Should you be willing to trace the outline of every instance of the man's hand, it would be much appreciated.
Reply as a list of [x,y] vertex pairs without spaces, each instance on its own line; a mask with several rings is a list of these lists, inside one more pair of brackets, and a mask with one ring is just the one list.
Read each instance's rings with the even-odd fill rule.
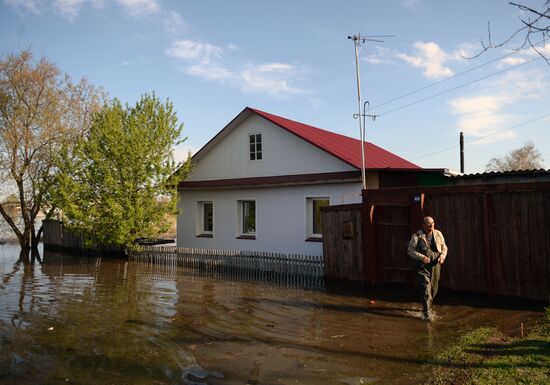
[[439,257],[438,259],[438,263],[442,265],[443,263],[444,265],[445,257]]
[[429,258],[426,256],[424,256],[422,260],[422,263],[425,264],[429,264],[431,262],[430,258]]

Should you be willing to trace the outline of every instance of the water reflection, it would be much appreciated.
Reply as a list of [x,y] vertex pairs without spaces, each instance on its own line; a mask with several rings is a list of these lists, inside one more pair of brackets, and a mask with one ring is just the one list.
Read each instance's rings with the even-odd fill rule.
[[308,384],[332,383],[355,384],[371,382],[394,383],[424,383],[426,373],[423,367],[435,351],[457,338],[460,333],[480,325],[510,326],[521,321],[526,322],[541,313],[504,309],[487,309],[451,303],[437,306],[438,318],[434,325],[416,319],[418,305],[376,293],[355,294],[304,290],[190,275],[176,268],[124,261],[45,254],[43,264],[27,265],[16,264],[17,252],[3,245],[0,249],[0,383],[11,384],[45,383],[114,384],[255,384],[295,383]]

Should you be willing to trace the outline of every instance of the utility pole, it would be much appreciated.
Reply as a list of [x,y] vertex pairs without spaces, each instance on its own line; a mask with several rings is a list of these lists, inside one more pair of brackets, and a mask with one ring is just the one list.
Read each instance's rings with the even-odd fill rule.
[[464,173],[464,136],[463,132],[460,132],[459,144],[460,146],[460,172],[463,173]]
[[365,117],[368,116],[374,120],[377,115],[367,115],[365,110],[368,103],[367,100],[363,106],[363,111],[361,110],[362,106],[360,79],[359,58],[358,60],[359,49],[368,41],[379,42],[383,42],[383,40],[379,40],[375,38],[392,37],[392,35],[368,36],[366,35],[356,34],[347,38],[354,42],[355,54],[356,75],[357,87],[358,113],[353,115],[359,121],[359,125],[361,148],[361,165],[362,187],[363,191],[367,188],[366,177],[366,169],[364,145],[365,141]]

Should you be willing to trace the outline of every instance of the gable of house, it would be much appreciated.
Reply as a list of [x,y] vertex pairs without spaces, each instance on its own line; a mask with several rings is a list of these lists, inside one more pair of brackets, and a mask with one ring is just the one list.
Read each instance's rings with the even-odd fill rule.
[[[196,162],[193,171],[189,177],[188,181],[250,178],[268,176],[311,174],[354,171],[355,167],[317,147],[307,142],[258,115],[253,113],[237,125],[231,129],[221,142],[215,145]],[[251,154],[251,146],[258,148],[262,151]],[[250,159],[260,157],[262,159]]]
[[[361,162],[361,145],[359,140],[344,136],[258,110],[247,107],[194,156],[195,168],[188,178],[188,182],[259,178],[267,176],[280,176],[347,173],[360,170]],[[393,168],[400,169],[418,169],[418,166],[392,153],[370,143],[365,143],[365,151],[367,168],[372,170]],[[260,153],[250,153],[260,149]]]

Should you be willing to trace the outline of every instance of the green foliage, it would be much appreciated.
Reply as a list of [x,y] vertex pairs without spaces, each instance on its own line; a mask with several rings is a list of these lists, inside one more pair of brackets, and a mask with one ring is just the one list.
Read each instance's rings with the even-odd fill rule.
[[179,138],[183,127],[179,125],[171,101],[163,103],[154,95],[143,95],[134,107],[124,106],[116,99],[95,115],[89,133],[77,141],[71,151],[67,148],[59,154],[58,161],[59,173],[56,181],[57,187],[54,199],[62,210],[63,218],[67,225],[90,236],[93,242],[131,246],[138,237],[154,237],[166,230],[169,225],[167,217],[176,212],[177,185],[185,176],[185,171],[190,165],[186,164],[178,168],[172,154],[172,147],[182,142]]

